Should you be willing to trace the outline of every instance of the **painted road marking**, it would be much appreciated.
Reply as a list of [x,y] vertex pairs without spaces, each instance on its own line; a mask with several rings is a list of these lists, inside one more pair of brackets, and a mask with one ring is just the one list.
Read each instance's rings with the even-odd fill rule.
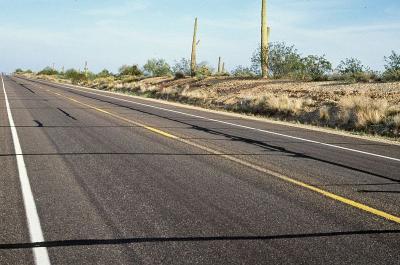
[[[196,115],[174,110],[169,109],[155,106],[147,104],[119,98],[105,95],[100,93],[96,93],[87,91],[83,91],[75,88],[71,85],[62,84],[56,84],[65,88],[91,94],[118,100],[152,108],[170,112],[196,118],[214,122],[232,126],[250,130],[257,131],[269,134],[301,141],[324,146],[337,149],[353,152],[369,156],[377,157],[380,158],[400,162],[400,158],[396,158],[377,154],[359,150],[340,146],[332,144],[311,140],[299,137],[292,136],[284,134],[271,131],[238,124],[224,121],[205,117],[203,116]],[[92,89],[83,87],[79,87],[88,90],[94,90]],[[112,92],[102,91],[106,93],[110,93]]]
[[56,92],[46,89],[47,92],[51,93],[74,102],[81,105],[111,116],[124,121],[146,129],[158,134],[178,141],[211,153],[215,154],[242,165],[255,170],[275,177],[281,180],[303,188],[319,194],[331,199],[353,207],[388,220],[400,224],[400,217],[396,216],[363,204],[330,192],[306,183],[289,177],[279,173],[259,166],[224,153],[190,141],[175,135],[129,119],[116,114],[88,104]]
[[[24,160],[20,143],[14,121],[12,115],[9,102],[4,83],[3,75],[1,75],[3,89],[8,117],[11,129],[13,142],[17,161],[17,164],[23,199],[26,215],[28,227],[30,235],[30,239],[32,243],[44,242],[44,239],[40,222],[34,198],[32,192],[27,171]],[[50,265],[50,261],[46,247],[38,247],[33,249],[34,259],[36,265]]]

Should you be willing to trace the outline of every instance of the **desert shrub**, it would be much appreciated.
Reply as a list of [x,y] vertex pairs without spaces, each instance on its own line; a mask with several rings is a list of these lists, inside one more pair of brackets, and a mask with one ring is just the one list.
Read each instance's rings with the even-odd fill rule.
[[175,72],[174,76],[176,80],[177,79],[181,79],[185,78],[186,75],[182,72]]
[[382,81],[381,75],[377,72],[369,70],[368,71],[360,73],[357,73],[352,76],[355,82],[365,82],[363,83],[377,81]]
[[214,71],[214,68],[210,66],[207,62],[201,62],[201,63],[197,65],[196,73],[196,77],[201,78],[209,76],[211,76]]
[[95,80],[97,78],[97,74],[94,73],[90,71],[87,72],[83,74],[87,77],[88,80]]
[[341,61],[337,68],[338,72],[342,74],[352,74],[364,72],[365,68],[361,61],[355,58],[346,58],[346,59]]
[[151,59],[147,61],[147,62],[143,67],[146,72],[152,76],[157,76],[155,77],[164,76],[170,76],[172,73],[172,71],[168,63],[163,59]]
[[69,79],[70,79],[73,84],[77,84],[88,80],[87,76],[85,74],[78,71],[74,69],[68,69],[64,74],[65,77]]
[[391,55],[387,57],[385,56],[384,58],[386,63],[385,66],[385,70],[389,71],[392,70],[396,70],[396,71],[400,70],[400,54],[398,54],[394,51],[392,51]]
[[353,74],[360,73],[364,72],[366,68],[365,67],[360,60],[359,60],[355,58],[346,58],[346,59],[341,61],[337,68],[338,72],[343,75],[348,74]]
[[383,80],[382,75],[381,75],[377,72],[371,71],[367,71],[365,72],[351,73],[343,74],[337,73],[330,76],[330,79],[336,81],[344,81],[353,83],[357,83],[357,82],[361,83],[374,82],[372,81],[378,82]]
[[172,68],[173,73],[182,73],[185,75],[189,76],[191,73],[190,66],[190,62],[188,59],[184,58],[183,58],[179,60],[181,61],[175,61],[175,63],[173,67]]
[[332,70],[332,64],[323,56],[309,55],[309,56],[302,58],[301,61],[300,70],[298,78],[303,80],[307,80],[318,81],[327,80],[329,72]]
[[275,43],[270,46],[269,53],[269,68],[272,75],[275,78],[292,77],[294,73],[300,70],[302,65],[301,61],[301,57],[296,49],[292,46],[288,46],[284,42],[280,43]]
[[251,68],[250,68],[253,73],[258,76],[261,76],[261,62],[262,58],[261,53],[261,47],[258,47],[253,53],[253,54],[251,58]]
[[220,76],[226,76],[224,77],[229,76],[232,75],[230,73],[226,71],[227,72],[223,72],[215,75]]
[[[269,47],[269,58],[268,62],[270,74],[274,78],[290,78],[295,76],[301,69],[301,57],[297,50],[294,46],[289,46],[283,42],[277,42],[275,43],[271,43]],[[262,74],[261,73],[261,48],[259,47],[253,54],[253,55],[251,60],[252,64],[251,70],[258,75]]]
[[114,75],[109,71],[106,69],[104,69],[95,75],[97,76],[95,77],[100,78],[104,78],[109,77]]
[[18,74],[27,73],[33,73],[33,71],[29,69],[25,70],[21,69],[22,68],[18,68],[13,72]]
[[337,80],[342,80],[350,82],[362,82],[381,81],[381,75],[377,72],[372,71],[368,67],[364,66],[360,60],[353,58],[348,58],[341,61],[336,70],[338,74],[332,79]]
[[55,75],[59,74],[58,71],[57,71],[50,67],[45,67],[44,69],[37,73],[40,75]]
[[394,70],[392,71],[386,71],[384,72],[382,77],[384,81],[400,81],[400,70]]
[[143,74],[143,72],[139,69],[138,65],[134,65],[130,66],[128,65],[124,65],[119,68],[119,75],[122,76],[128,76],[126,75],[135,76],[142,76]]
[[341,123],[350,127],[359,129],[367,127],[369,125],[374,125],[378,124],[382,122],[386,116],[388,108],[388,102],[385,100],[375,100],[368,97],[359,96],[355,97],[347,97],[342,99],[339,103],[340,112],[339,117]]
[[394,51],[391,52],[393,53],[389,56],[384,58],[386,63],[385,66],[385,71],[383,74],[383,79],[386,81],[400,81],[400,54],[398,54]]
[[232,75],[238,77],[253,77],[257,75],[250,69],[250,68],[239,65],[231,72]]

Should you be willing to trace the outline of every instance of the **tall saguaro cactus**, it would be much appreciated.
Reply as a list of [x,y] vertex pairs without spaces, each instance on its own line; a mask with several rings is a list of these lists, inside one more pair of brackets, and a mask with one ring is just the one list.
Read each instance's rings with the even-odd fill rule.
[[268,67],[268,62],[269,42],[269,38],[270,28],[268,27],[267,12],[267,0],[262,0],[261,22],[261,61],[262,77],[267,79],[269,70]]
[[219,57],[218,66],[218,74],[222,73],[221,72],[221,57]]
[[86,60],[85,62],[84,73],[87,78],[88,76],[88,64]]
[[196,72],[197,64],[196,60],[197,58],[197,44],[198,46],[197,37],[198,19],[196,16],[195,20],[194,29],[192,46],[191,61],[191,76],[195,76]]

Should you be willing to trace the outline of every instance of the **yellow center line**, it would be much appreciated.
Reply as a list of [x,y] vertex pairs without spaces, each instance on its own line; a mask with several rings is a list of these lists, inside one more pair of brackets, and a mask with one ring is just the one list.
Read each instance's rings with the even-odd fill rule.
[[400,217],[390,214],[366,205],[322,189],[298,180],[289,177],[274,171],[269,170],[260,166],[251,163],[235,157],[213,149],[187,140],[150,126],[140,123],[105,110],[82,102],[73,98],[46,89],[46,91],[79,104],[113,117],[146,129],[157,134],[167,137],[203,150],[213,154],[216,154],[231,161],[255,170],[277,178],[284,181],[303,188],[314,192],[336,201],[338,201],[342,203],[383,218],[396,223],[400,224]]

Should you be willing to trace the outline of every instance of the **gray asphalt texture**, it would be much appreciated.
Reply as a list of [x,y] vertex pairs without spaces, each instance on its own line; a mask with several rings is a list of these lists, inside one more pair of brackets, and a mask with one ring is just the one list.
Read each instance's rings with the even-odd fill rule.
[[[110,95],[101,91],[73,90],[66,86],[5,76],[5,85],[22,148],[45,239],[41,246],[47,246],[52,264],[400,264],[400,225],[231,161],[223,157],[166,137],[52,94],[49,90],[167,132],[293,178],[400,217],[400,162],[328,147],[178,114],[136,104],[137,102],[304,138],[396,158],[400,158],[400,146],[392,145],[287,126],[239,118],[118,95]],[[5,105],[4,92],[0,92],[0,264],[34,264],[19,180],[12,138]]]

